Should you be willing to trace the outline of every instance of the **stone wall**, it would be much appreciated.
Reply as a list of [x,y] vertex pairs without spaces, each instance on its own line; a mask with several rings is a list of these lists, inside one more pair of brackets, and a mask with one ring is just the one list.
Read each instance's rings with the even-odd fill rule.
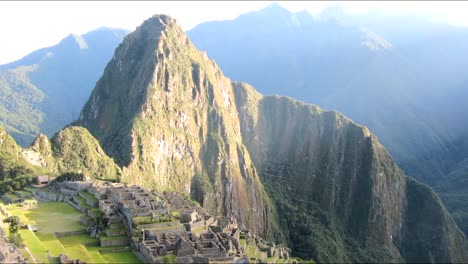
[[149,238],[151,237],[155,237],[159,234],[164,233],[177,233],[175,234],[186,232],[184,227],[182,226],[178,227],[170,228],[167,229],[161,230],[145,230],[145,236]]
[[122,217],[120,216],[113,216],[109,217],[109,224],[117,223],[121,223],[122,221]]
[[41,190],[37,190],[36,192],[36,196],[41,199],[48,201],[56,201],[60,202],[64,201],[68,201],[70,198],[62,194],[50,192],[45,191]]
[[89,189],[91,185],[91,182],[87,181],[63,181],[61,184],[68,189],[72,189],[74,190],[81,191],[87,189]]
[[105,234],[106,232],[106,235],[110,237],[112,236],[125,235],[126,233],[126,229],[124,228],[122,229],[106,229]]
[[106,249],[98,250],[100,254],[101,253],[115,253],[124,252],[128,252],[132,249],[129,247],[118,247],[120,248]]
[[79,230],[67,232],[55,232],[55,236],[58,237],[63,237],[77,235],[83,234],[87,234],[87,231],[83,229],[84,230]]
[[76,190],[74,190],[66,188],[59,188],[59,192],[64,195],[70,196],[74,196],[78,194],[78,191]]
[[204,221],[197,221],[199,222],[195,222],[191,224],[190,223],[191,229],[192,230],[197,229],[205,226],[204,223]]
[[128,237],[123,238],[109,239],[104,240],[100,240],[100,245],[101,247],[116,246],[121,246],[128,245],[129,243],[129,241]]

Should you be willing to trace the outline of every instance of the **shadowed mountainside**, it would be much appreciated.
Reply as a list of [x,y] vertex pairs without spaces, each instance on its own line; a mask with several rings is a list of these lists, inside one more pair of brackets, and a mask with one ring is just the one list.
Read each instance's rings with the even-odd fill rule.
[[0,123],[16,140],[21,146],[28,146],[39,133],[51,136],[78,117],[79,112],[88,98],[96,81],[102,73],[104,67],[111,57],[114,49],[128,32],[122,29],[100,28],[80,36],[72,34],[68,36],[55,46],[41,49],[34,52],[17,61],[0,66],[0,119]]

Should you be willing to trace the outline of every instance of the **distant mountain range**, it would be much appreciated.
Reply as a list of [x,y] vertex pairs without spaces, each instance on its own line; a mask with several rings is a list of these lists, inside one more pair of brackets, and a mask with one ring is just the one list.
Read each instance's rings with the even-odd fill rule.
[[38,50],[17,61],[0,66],[0,120],[0,126],[4,126],[6,130],[15,138],[18,143],[24,146],[31,144],[33,140],[40,132],[50,136],[78,117],[79,112],[88,98],[95,83],[101,74],[106,64],[110,59],[114,50],[128,32],[127,30],[108,28],[101,28],[82,35],[71,34],[54,46]]
[[468,131],[468,124],[462,121],[468,107],[463,101],[468,95],[468,59],[468,30],[444,25],[432,24],[424,20],[411,17],[383,17],[372,14],[355,16],[348,15],[336,7],[327,8],[320,16],[313,16],[307,12],[292,13],[276,3],[262,10],[245,14],[233,20],[202,23],[187,33],[198,48],[206,51],[210,57],[217,61],[227,76],[252,84],[263,93],[285,95],[345,113],[354,120],[367,126],[376,134],[408,174],[432,183],[444,176],[468,154],[467,145],[460,145]]

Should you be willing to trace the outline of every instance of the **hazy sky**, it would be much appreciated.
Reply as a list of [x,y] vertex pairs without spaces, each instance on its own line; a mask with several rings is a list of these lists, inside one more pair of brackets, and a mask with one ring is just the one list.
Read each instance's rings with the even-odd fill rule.
[[[70,33],[82,34],[102,26],[125,28],[133,30],[146,19],[155,14],[167,14],[177,19],[183,28],[187,30],[202,22],[213,20],[233,19],[243,13],[261,9],[273,2],[271,1],[196,1],[143,1],[139,2],[135,1],[128,2],[120,1],[67,1],[61,2],[55,1],[43,2],[35,1],[31,2],[17,1],[6,2],[0,0],[0,65],[16,60],[39,48],[55,45]],[[328,5],[341,5],[346,12],[353,13],[363,13],[373,10],[380,12],[397,14],[410,13],[425,16],[431,19],[448,22],[455,25],[468,26],[468,2],[456,1],[362,1],[358,2],[348,1],[333,1],[329,2],[319,1],[275,1],[292,11],[300,11],[305,9],[314,15],[319,13]]]

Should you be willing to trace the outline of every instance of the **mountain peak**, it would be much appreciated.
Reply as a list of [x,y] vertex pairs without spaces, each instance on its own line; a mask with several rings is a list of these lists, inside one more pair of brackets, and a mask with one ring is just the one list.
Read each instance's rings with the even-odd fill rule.
[[392,48],[392,46],[388,41],[374,33],[365,28],[360,29],[363,34],[361,37],[361,45],[362,45],[373,51],[383,50]]
[[81,35],[75,34],[71,33],[73,34],[70,34],[59,43],[59,45],[63,44],[67,45],[71,43],[72,43],[77,46],[80,50],[87,49],[88,49],[88,45]]
[[278,3],[276,2],[275,2],[270,5],[266,7],[259,11],[257,11],[261,13],[270,16],[277,16],[288,17],[292,15],[292,13],[287,9]]
[[151,17],[145,20],[137,29],[146,30],[156,30],[156,31],[162,28],[163,27],[180,27],[177,23],[177,21],[169,16],[168,15],[160,14],[156,14]]
[[[144,185],[145,187],[189,193],[193,191],[197,200],[212,212],[225,212],[237,217],[241,223],[257,233],[269,230],[265,223],[267,214],[272,215],[264,208],[271,208],[247,152],[242,144],[238,115],[236,110],[234,92],[231,81],[222,74],[217,65],[196,49],[174,19],[164,15],[155,15],[148,19],[132,33],[128,35],[115,51],[114,57],[108,64],[76,123],[87,128],[100,142],[104,150],[125,170],[123,180]],[[226,165],[235,159],[236,166]],[[138,179],[132,176],[138,174]],[[216,200],[213,195],[219,195]]]

